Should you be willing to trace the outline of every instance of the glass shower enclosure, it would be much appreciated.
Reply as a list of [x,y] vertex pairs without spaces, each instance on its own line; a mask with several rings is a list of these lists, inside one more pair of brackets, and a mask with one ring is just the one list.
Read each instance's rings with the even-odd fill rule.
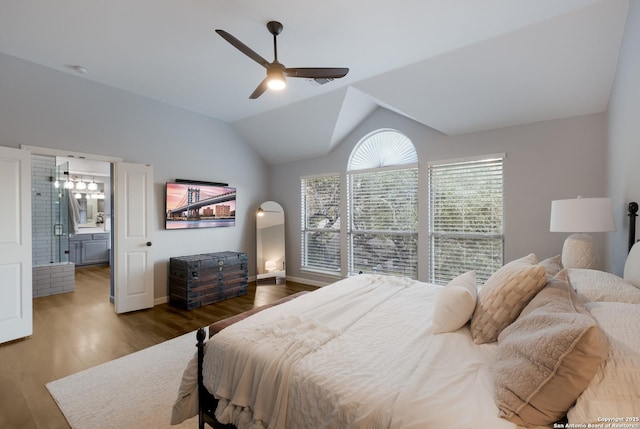
[[63,186],[69,178],[69,163],[65,162],[59,165],[56,165],[55,170],[54,187],[55,191],[52,200],[52,214],[51,218],[52,228],[52,247],[51,252],[54,263],[64,263],[69,262],[69,236],[70,232],[69,223],[69,214],[70,200],[73,196],[70,191]]

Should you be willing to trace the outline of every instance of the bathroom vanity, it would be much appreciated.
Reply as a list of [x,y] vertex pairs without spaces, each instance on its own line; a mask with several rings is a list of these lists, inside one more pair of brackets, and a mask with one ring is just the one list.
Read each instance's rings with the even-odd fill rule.
[[105,265],[109,264],[110,233],[101,228],[79,228],[79,232],[69,238],[69,260],[77,266],[92,265]]

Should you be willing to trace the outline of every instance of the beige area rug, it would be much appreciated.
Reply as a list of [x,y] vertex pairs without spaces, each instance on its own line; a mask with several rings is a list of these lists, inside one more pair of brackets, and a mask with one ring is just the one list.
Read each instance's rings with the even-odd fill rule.
[[134,429],[139,428],[169,428],[178,429],[197,428],[197,417],[192,418],[179,425],[171,426],[170,422],[172,406],[177,396],[180,383],[183,372],[196,350],[196,335],[195,331],[176,338],[109,362],[49,383],[46,386],[73,429],[118,428]]

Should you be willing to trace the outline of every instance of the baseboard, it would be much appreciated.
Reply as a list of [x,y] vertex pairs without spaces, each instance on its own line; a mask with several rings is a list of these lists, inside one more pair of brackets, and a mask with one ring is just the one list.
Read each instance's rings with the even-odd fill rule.
[[169,301],[169,296],[165,296],[163,297],[155,298],[154,301],[154,305],[158,305],[168,303]]

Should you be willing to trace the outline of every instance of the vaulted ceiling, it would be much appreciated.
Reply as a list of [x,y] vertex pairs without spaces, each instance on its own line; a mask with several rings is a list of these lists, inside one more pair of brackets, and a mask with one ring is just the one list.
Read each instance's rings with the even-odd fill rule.
[[[605,111],[612,86],[629,0],[365,0],[306,2],[298,0],[259,1],[251,0],[83,0],[0,0],[0,52],[189,110],[227,122],[271,164],[325,155],[377,107],[387,108],[448,135]],[[288,78],[288,87],[282,92],[268,91],[255,101],[248,98],[265,74],[265,70],[214,32],[223,28],[270,62],[273,58],[272,36],[265,27],[269,20],[281,21],[285,28],[278,38],[278,59],[288,67],[349,67],[348,76],[320,85],[307,79]],[[81,75],[74,66],[83,66],[87,72]]]

